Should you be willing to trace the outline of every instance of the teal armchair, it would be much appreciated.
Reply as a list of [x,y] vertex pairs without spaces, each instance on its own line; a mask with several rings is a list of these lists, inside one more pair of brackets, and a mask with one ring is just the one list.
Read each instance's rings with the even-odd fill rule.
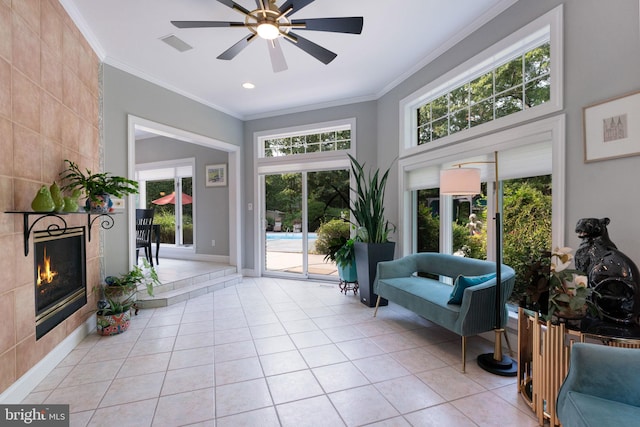
[[568,374],[559,392],[556,405],[558,417],[564,427],[580,427],[625,426],[640,425],[640,364],[640,349],[610,347],[602,345],[582,343],[575,343],[572,347]]

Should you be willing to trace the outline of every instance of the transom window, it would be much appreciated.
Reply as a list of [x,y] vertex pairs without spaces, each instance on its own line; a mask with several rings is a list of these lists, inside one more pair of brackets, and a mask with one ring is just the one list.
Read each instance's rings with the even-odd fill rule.
[[351,149],[351,127],[347,125],[338,127],[331,129],[324,129],[305,132],[300,132],[288,135],[280,135],[273,137],[263,139],[263,143],[264,157],[277,157],[325,152],[332,152]]
[[550,100],[551,86],[550,71],[551,67],[550,44],[547,42],[528,51],[494,68],[481,76],[471,79],[449,91],[421,105],[416,108],[417,126],[417,145],[426,144],[441,138],[520,111],[540,105]]

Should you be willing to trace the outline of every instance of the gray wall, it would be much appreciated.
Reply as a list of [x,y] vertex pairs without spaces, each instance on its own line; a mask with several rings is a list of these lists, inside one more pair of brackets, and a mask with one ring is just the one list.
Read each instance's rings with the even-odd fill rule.
[[[378,100],[377,109],[378,159],[389,159],[397,156],[399,134],[398,105],[400,100],[560,4],[564,3],[564,112],[566,116],[566,203],[565,244],[576,249],[580,242],[574,232],[576,221],[584,217],[611,217],[609,229],[611,237],[618,247],[640,265],[640,227],[637,222],[640,211],[640,194],[637,190],[640,166],[640,156],[585,164],[582,128],[582,107],[640,89],[640,45],[638,0],[618,0],[605,2],[600,0],[577,0],[559,1],[545,0],[527,1],[521,0],[497,17]],[[398,203],[397,192],[389,192],[386,208],[393,221],[397,221]],[[388,185],[397,189],[397,164]]]
[[[194,235],[196,242],[196,253],[229,256],[229,187],[206,187],[204,176],[205,165],[213,164],[228,163],[228,153],[221,151],[161,136],[136,141],[136,164],[148,163],[186,158],[195,158],[194,183],[195,181],[194,196],[196,209],[195,214],[196,221]],[[217,245],[213,248],[210,242],[215,239]]]
[[[105,169],[118,175],[126,175],[128,170],[127,161],[127,131],[128,127],[127,114],[132,115],[205,136],[238,146],[242,145],[242,121],[149,82],[105,64],[103,72],[103,126]],[[104,238],[105,245],[104,260],[107,273],[126,271],[128,264],[128,253],[122,249],[128,247],[126,216],[118,216],[113,227]]]
[[369,165],[377,165],[376,150],[377,143],[376,130],[376,101],[347,105],[254,120],[246,121],[244,134],[245,144],[243,170],[244,183],[243,192],[243,201],[245,221],[243,231],[244,256],[245,262],[244,267],[248,269],[254,269],[253,250],[258,241],[255,237],[256,230],[253,221],[253,212],[248,212],[246,208],[248,203],[253,203],[254,207],[258,208],[254,199],[254,185],[255,181],[253,140],[255,132],[277,129],[356,117],[356,149],[359,160]]
[[[564,112],[566,116],[566,244],[575,248],[580,243],[573,230],[578,219],[584,217],[611,217],[610,235],[619,248],[640,264],[640,229],[636,220],[640,205],[636,183],[640,166],[640,156],[585,164],[583,160],[582,108],[587,105],[640,89],[640,54],[639,13],[637,0],[617,0],[609,2],[598,0],[522,0],[376,101],[323,109],[243,122],[216,111],[105,65],[104,112],[106,145],[105,152],[107,170],[126,173],[126,114],[129,113],[216,138],[237,145],[243,144],[242,231],[244,268],[254,269],[253,250],[256,245],[253,213],[247,210],[247,203],[254,203],[253,133],[260,131],[351,117],[357,117],[357,151],[359,160],[385,168],[397,157],[399,133],[399,101],[403,98],[560,4],[564,4]],[[386,209],[393,223],[398,221],[397,164],[395,162],[388,186]],[[124,234],[110,232],[107,242],[107,258],[115,257],[124,264],[124,255],[116,249],[125,246]]]

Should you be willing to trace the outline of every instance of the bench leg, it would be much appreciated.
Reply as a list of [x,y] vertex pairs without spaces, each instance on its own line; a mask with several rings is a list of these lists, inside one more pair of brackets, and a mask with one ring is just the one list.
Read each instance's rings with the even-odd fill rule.
[[466,371],[466,336],[462,336],[462,373],[465,373]]
[[376,317],[380,301],[382,296],[378,295],[374,312],[373,317]]

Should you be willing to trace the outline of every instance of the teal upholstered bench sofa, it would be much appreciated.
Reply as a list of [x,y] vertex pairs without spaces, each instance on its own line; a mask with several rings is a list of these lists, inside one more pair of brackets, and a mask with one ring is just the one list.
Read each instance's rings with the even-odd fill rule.
[[[381,297],[408,309],[430,321],[462,336],[462,371],[465,372],[466,344],[466,337],[493,330],[495,326],[495,300],[496,280],[495,276],[479,284],[468,287],[461,291],[462,297],[459,304],[449,303],[453,286],[438,279],[443,276],[450,277],[454,281],[461,275],[472,281],[474,277],[495,273],[496,264],[493,262],[438,253],[427,252],[412,254],[396,260],[378,263],[374,291],[378,296],[378,304]],[[507,316],[506,302],[513,290],[516,275],[512,268],[503,264],[501,270],[501,290],[500,303],[503,307],[502,328],[506,324]],[[428,273],[439,278],[437,279],[423,277],[417,273]],[[379,307],[376,303],[375,317]]]
[[564,427],[636,426],[640,424],[640,365],[640,349],[612,347],[597,344],[575,343],[571,349],[569,372],[560,389],[557,400],[557,414]]

